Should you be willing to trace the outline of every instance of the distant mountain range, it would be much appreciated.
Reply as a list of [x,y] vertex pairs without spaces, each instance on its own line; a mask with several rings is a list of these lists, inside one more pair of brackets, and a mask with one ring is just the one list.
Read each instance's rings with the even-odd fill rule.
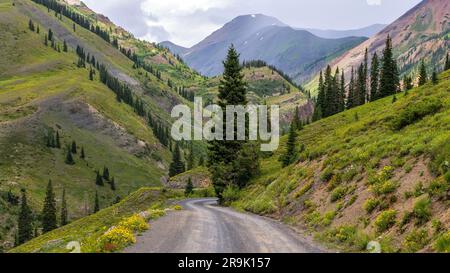
[[349,37],[365,37],[369,38],[376,34],[386,27],[386,24],[374,24],[363,28],[348,30],[327,30],[308,28],[299,28],[299,29],[308,31],[313,34],[317,36],[322,38],[335,39]]
[[[305,30],[295,29],[283,23],[276,18],[260,14],[239,16],[219,29],[191,48],[185,48],[169,42],[160,43],[182,57],[188,65],[204,75],[213,76],[221,74],[223,70],[222,62],[230,45],[234,44],[241,55],[241,60],[263,60],[280,69],[297,81],[301,82],[311,78],[326,64],[341,54],[365,41],[367,37],[348,37],[336,39],[328,39],[319,37]],[[338,35],[329,33],[327,35]]]

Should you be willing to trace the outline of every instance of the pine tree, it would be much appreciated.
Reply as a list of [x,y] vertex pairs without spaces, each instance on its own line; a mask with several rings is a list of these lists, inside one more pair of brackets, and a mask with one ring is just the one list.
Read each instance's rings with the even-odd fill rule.
[[74,22],[73,24],[73,30],[75,33],[76,30],[76,26]]
[[439,84],[438,83],[438,78],[436,70],[434,69],[432,73],[431,82],[432,80],[433,85]]
[[61,148],[60,138],[59,131],[56,132],[55,147],[59,149]]
[[70,149],[68,149],[66,156],[65,163],[68,165],[74,165],[75,163],[74,159],[73,158],[72,153]]
[[294,115],[292,122],[297,130],[301,130],[303,126],[300,114],[299,107],[296,107]]
[[383,52],[383,58],[381,64],[380,78],[379,95],[378,97],[381,98],[392,95],[396,93],[398,89],[398,72],[396,62],[393,57],[392,45],[392,41],[389,34],[386,41],[386,46]]
[[25,190],[22,190],[21,204],[20,209],[18,221],[18,229],[16,239],[16,246],[24,243],[32,239],[32,213],[27,203],[27,199]]
[[75,141],[72,141],[71,147],[71,151],[73,154],[77,154],[77,146]]
[[42,214],[42,219],[43,233],[46,233],[53,230],[57,228],[56,204],[55,197],[53,190],[52,182],[50,179],[48,184]]
[[63,50],[64,52],[68,52],[68,47],[66,41],[67,40],[64,40],[63,45]]
[[345,85],[345,78],[344,71],[342,71],[341,77],[339,90],[338,95],[338,112],[341,112],[345,110],[345,92],[346,94]]
[[116,188],[115,179],[113,176],[110,182],[110,186],[112,191],[116,191]]
[[449,55],[447,52],[446,57],[444,68],[444,72],[445,71],[450,69],[450,62]]
[[185,196],[187,197],[191,195],[192,194],[194,190],[192,189],[194,189],[191,177],[189,177],[188,181],[185,188]]
[[346,108],[349,109],[353,108],[356,106],[355,99],[355,87],[354,70],[352,66],[351,73],[351,77],[349,85],[349,89],[347,98],[346,103]]
[[65,189],[64,187],[62,195],[61,208],[60,221],[60,225],[63,226],[67,225],[68,223],[68,215],[66,199]]
[[40,27],[41,26],[37,25],[36,32],[38,35],[40,32]]
[[364,77],[364,64],[361,64],[358,69],[357,74],[357,79],[355,93],[355,101],[354,99],[355,106],[359,106],[365,104],[366,94],[366,80]]
[[29,23],[29,30],[34,32],[35,31],[35,27],[33,22],[30,18]]
[[48,46],[48,38],[47,34],[45,34],[44,39],[44,45],[47,46]]
[[99,210],[100,212],[100,208],[99,199],[98,192],[96,190],[95,194],[94,207],[94,211],[92,212],[97,213]]
[[293,163],[296,159],[297,155],[296,146],[295,148],[296,143],[297,133],[294,125],[292,124],[291,123],[286,149],[284,153],[281,157],[280,160],[282,163],[283,167],[286,167]]
[[379,77],[379,61],[377,53],[375,52],[372,58],[371,66],[370,85],[370,101],[374,101],[378,99]]
[[195,161],[194,150],[192,142],[191,142],[189,146],[189,153],[187,161],[187,170],[193,170],[191,169],[195,168]]
[[104,186],[103,178],[102,177],[99,172],[98,170],[96,173],[96,185],[100,186]]
[[313,120],[316,121],[322,119],[323,115],[323,109],[325,102],[325,96],[324,83],[322,70],[321,72],[320,70],[319,79],[318,94],[314,112],[313,116]]
[[[215,140],[210,142],[208,147],[209,151],[210,170],[214,187],[218,197],[222,202],[222,193],[228,183],[238,185],[236,174],[239,172],[235,163],[236,157],[243,148],[246,141],[234,140],[226,140],[226,132],[224,131],[224,140]],[[218,98],[220,107],[225,111],[227,105],[239,105],[243,106],[247,105],[247,85],[244,80],[244,76],[242,72],[242,67],[239,60],[239,55],[232,44],[228,51],[226,59],[223,63],[224,67],[223,79],[220,81]],[[225,115],[223,119],[224,124],[228,123]],[[235,127],[234,135],[237,136],[237,130]]]
[[403,81],[404,91],[406,92],[412,89],[413,87],[412,78],[408,76],[404,76]]
[[47,36],[49,41],[54,41],[53,36],[53,32],[50,28],[48,32],[48,36]]
[[84,147],[82,147],[81,150],[80,158],[83,159],[85,159],[85,154]]
[[419,70],[419,78],[418,85],[421,86],[422,86],[427,83],[428,79],[428,77],[425,64],[424,61],[422,61]]
[[92,68],[90,68],[89,75],[89,80],[92,81],[94,80],[94,72]]
[[103,170],[103,177],[102,175],[103,179],[105,179],[107,181],[109,181],[110,178],[109,169],[105,166]]
[[178,142],[175,147],[175,149],[173,153],[172,163],[170,164],[169,175],[171,177],[175,176],[181,173],[185,172],[185,165],[182,161],[181,157],[181,153],[180,148]]

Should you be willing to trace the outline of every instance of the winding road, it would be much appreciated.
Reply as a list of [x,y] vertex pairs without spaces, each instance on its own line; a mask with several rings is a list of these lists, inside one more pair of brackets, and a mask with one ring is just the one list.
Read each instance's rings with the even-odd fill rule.
[[151,223],[151,229],[137,238],[137,243],[123,251],[127,253],[311,253],[324,252],[319,247],[315,246],[307,239],[299,235],[291,229],[277,222],[260,216],[237,212],[231,209],[217,206],[217,199],[199,199],[187,200],[180,203],[184,209],[180,211],[174,211]]

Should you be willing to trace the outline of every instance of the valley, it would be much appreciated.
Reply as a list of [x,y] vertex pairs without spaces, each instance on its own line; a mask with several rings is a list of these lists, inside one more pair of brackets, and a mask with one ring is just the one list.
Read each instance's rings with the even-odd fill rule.
[[[377,25],[343,32],[292,28],[274,17],[258,14],[238,16],[191,48],[185,48],[170,42],[150,42],[139,38],[79,1],[49,0],[0,0],[0,168],[0,252],[23,253],[66,253],[76,251],[87,253],[287,253],[370,252],[369,243],[378,243],[383,253],[445,253],[450,251],[450,118],[449,3],[444,0],[425,0],[389,25]],[[201,97],[205,105],[278,105],[280,110],[281,146],[274,152],[262,152],[255,149],[262,141],[186,140],[176,141],[171,137],[172,109],[181,103],[193,109],[194,97]],[[376,52],[380,67],[375,66],[372,57]]]

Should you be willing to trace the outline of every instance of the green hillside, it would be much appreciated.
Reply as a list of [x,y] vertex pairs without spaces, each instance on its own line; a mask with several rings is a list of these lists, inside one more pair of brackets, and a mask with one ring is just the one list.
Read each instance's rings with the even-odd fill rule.
[[146,214],[145,218],[155,219],[165,214],[165,209],[169,209],[170,202],[170,198],[175,198],[181,195],[176,192],[163,192],[157,188],[143,188],[131,194],[125,199],[119,203],[103,210],[95,214],[81,219],[61,228],[55,230],[26,243],[10,251],[12,253],[34,253],[38,252],[45,253],[67,253],[73,250],[66,247],[69,243],[74,241],[80,243],[80,249],[82,253],[103,252],[108,252],[100,245],[99,240],[104,233],[112,227],[117,225],[126,218],[137,214],[142,215]]
[[[1,0],[0,5],[0,37],[2,49],[0,56],[0,188],[1,197],[0,238],[5,249],[10,247],[14,237],[17,207],[8,202],[8,191],[18,197],[22,188],[26,189],[35,214],[41,210],[46,185],[49,179],[53,181],[59,205],[62,189],[66,188],[69,210],[69,218],[74,219],[85,215],[92,210],[95,191],[99,191],[101,207],[108,206],[119,197],[123,198],[131,192],[143,186],[160,185],[160,177],[164,176],[170,156],[167,149],[160,144],[145,120],[137,115],[130,106],[116,101],[114,93],[104,85],[98,81],[98,74],[90,82],[88,69],[76,67],[77,57],[72,47],[66,52],[59,52],[44,44],[44,36],[48,30],[41,22],[58,21],[53,14],[28,1],[8,1]],[[107,58],[123,73],[132,73],[132,63],[95,35],[80,28],[77,32],[81,41],[89,39],[107,55],[111,51],[111,56]],[[117,189],[113,191],[107,183],[102,187],[95,184],[96,170],[102,171],[105,166],[109,168],[111,176],[114,176]],[[39,34],[28,29],[28,12],[31,8],[44,10],[46,17],[33,19],[40,28]],[[73,155],[75,161],[74,165],[65,164],[67,146],[76,141],[78,153]],[[61,149],[47,147],[47,138],[55,136],[57,131],[60,136]],[[69,27],[73,26],[66,17],[58,25]],[[55,30],[56,42],[62,46],[63,41]],[[85,159],[80,158],[82,147],[85,152]]]
[[299,132],[297,139],[298,160],[296,164],[283,169],[278,159],[285,148],[286,138],[279,149],[272,157],[262,160],[260,176],[252,181],[250,186],[235,196],[238,200],[231,203],[237,208],[273,217],[295,226],[308,229],[318,240],[346,251],[363,251],[370,240],[380,241],[383,252],[449,251],[448,232],[450,228],[449,200],[450,196],[450,70],[441,75],[439,85],[427,84],[408,93],[397,95],[397,102],[390,97],[353,109],[309,125]]

